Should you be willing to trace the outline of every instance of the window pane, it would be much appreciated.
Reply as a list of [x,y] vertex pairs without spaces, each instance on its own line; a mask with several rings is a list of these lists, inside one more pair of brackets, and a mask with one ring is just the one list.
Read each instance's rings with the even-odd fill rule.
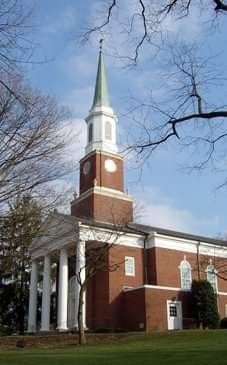
[[112,126],[110,122],[108,120],[105,124],[105,139],[110,140],[112,139]]
[[89,126],[88,133],[88,142],[91,142],[93,138],[93,125],[92,122]]
[[207,280],[211,285],[212,286],[215,293],[217,292],[217,280],[215,272],[214,267],[213,265],[209,265],[207,268]]
[[169,313],[170,317],[177,317],[177,309],[176,305],[170,305],[169,309]]
[[125,259],[125,275],[130,276],[135,276],[135,259],[134,257],[130,257],[126,256]]
[[181,288],[184,289],[190,290],[191,288],[191,268],[190,264],[186,261],[182,261],[180,265],[181,283]]

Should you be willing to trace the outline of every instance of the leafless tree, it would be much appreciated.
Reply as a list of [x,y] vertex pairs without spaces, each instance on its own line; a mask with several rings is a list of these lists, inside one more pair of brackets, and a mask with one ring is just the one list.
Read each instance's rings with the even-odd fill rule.
[[[190,16],[195,9],[200,12],[204,27],[209,23],[211,28],[214,22],[227,14],[227,2],[218,0],[202,1],[182,0],[135,0],[129,3],[126,10],[124,1],[119,0],[103,0],[97,16],[98,20],[82,34],[85,41],[95,34],[108,35],[117,32],[126,46],[121,51],[114,55],[126,59],[130,65],[135,65],[139,62],[141,54],[146,51],[163,66],[163,72],[160,72],[160,87],[164,91],[165,97],[156,96],[156,90],[150,90],[147,100],[132,99],[132,104],[127,112],[136,125],[135,132],[129,139],[129,148],[137,152],[139,157],[143,160],[165,143],[172,143],[188,147],[189,151],[195,151],[196,159],[190,167],[200,169],[210,166],[214,168],[223,169],[221,162],[226,158],[226,144],[227,130],[225,126],[225,120],[227,116],[227,107],[225,103],[219,96],[225,90],[221,86],[225,81],[221,67],[217,72],[214,65],[218,55],[213,53],[212,57],[205,57],[201,51],[201,44],[186,44],[179,33],[177,39],[170,38],[168,30],[168,20],[175,24],[180,21],[191,22]],[[121,54],[126,50],[127,54]],[[214,26],[212,32],[216,31]],[[224,186],[227,181],[223,181]]]
[[34,62],[33,54],[34,46],[29,38],[33,29],[32,24],[32,6],[21,0],[0,0],[0,205],[1,211],[6,201],[19,194],[32,191],[36,195],[47,188],[47,184],[65,175],[70,169],[63,164],[62,154],[66,139],[70,136],[63,136],[61,132],[61,122],[69,115],[52,97],[41,95],[39,91],[32,89],[25,80],[23,75],[24,67],[27,62]]
[[121,0],[100,0],[98,10],[96,14],[97,21],[85,30],[82,35],[82,40],[85,41],[89,39],[94,33],[98,33],[101,35],[106,32],[111,32],[112,22],[117,21],[119,30],[126,38],[127,43],[131,46],[132,51],[131,55],[120,55],[134,63],[137,63],[141,49],[149,44],[156,48],[160,48],[160,42],[162,42],[165,35],[165,25],[164,23],[168,17],[172,16],[176,21],[188,16],[193,10],[196,7],[200,9],[201,13],[205,13],[212,8],[214,17],[220,13],[222,14],[227,12],[227,5],[225,1],[219,0],[209,0],[208,2],[205,0],[196,1],[188,0],[164,0],[160,1],[152,0],[134,0],[127,3]]
[[84,295],[87,288],[88,284],[95,275],[100,272],[112,272],[118,270],[120,266],[124,263],[124,261],[120,262],[120,261],[111,260],[109,256],[113,255],[113,251],[116,247],[117,241],[124,231],[124,227],[122,226],[113,225],[111,230],[110,228],[105,232],[99,232],[96,228],[91,226],[89,233],[89,239],[86,245],[86,259],[85,261],[76,273],[76,279],[79,285],[79,301],[77,317],[78,321],[78,326],[79,344],[86,344],[86,340],[83,315]]
[[30,38],[30,34],[33,29],[32,24],[32,15],[33,9],[31,5],[27,4],[22,0],[1,0],[0,4],[0,69],[10,73],[10,70],[14,70],[20,66],[23,63],[31,61],[31,57],[33,53],[34,47],[32,43]]
[[31,191],[41,185],[54,180],[62,176],[66,173],[66,169],[62,161],[62,152],[64,145],[64,139],[60,132],[60,121],[64,119],[66,115],[63,109],[58,106],[54,99],[42,95],[25,84],[22,77],[14,74],[13,76],[7,78],[6,83],[10,86],[10,91],[0,84],[0,203],[4,202],[19,192]]

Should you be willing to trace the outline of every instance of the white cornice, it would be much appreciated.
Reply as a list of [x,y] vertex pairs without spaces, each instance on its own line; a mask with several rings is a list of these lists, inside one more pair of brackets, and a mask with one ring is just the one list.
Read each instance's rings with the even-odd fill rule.
[[166,249],[187,252],[197,254],[197,250],[199,249],[199,254],[203,255],[212,256],[216,256],[220,257],[227,258],[227,247],[216,245],[211,243],[203,242],[195,240],[191,240],[183,238],[164,235],[153,232],[149,237],[147,244],[147,248],[157,247]]
[[122,156],[121,156],[117,153],[113,153],[101,150],[94,150],[90,152],[79,161],[81,163],[83,163],[84,160],[88,160],[86,159],[90,157],[93,155],[99,153],[97,154],[105,155],[105,156],[121,160],[123,160]]
[[[125,246],[132,247],[140,249],[144,247],[144,236],[137,234],[125,232],[122,227],[113,226],[113,229],[109,228],[100,227],[93,225],[86,224],[80,221],[75,223],[75,227],[67,227],[64,221],[58,221],[57,224],[53,224],[46,228],[39,237],[36,237],[35,240],[29,249],[32,259],[38,259],[48,254],[52,255],[64,247],[69,249],[73,246],[80,240],[88,242],[91,241],[96,241]],[[68,232],[65,228],[69,229]]]
[[91,226],[87,224],[80,223],[79,234],[79,239],[85,241],[96,241],[125,246],[143,249],[144,245],[144,238],[142,235],[131,233],[124,232],[124,230],[120,227],[114,226],[113,229],[109,229],[100,227]]
[[106,196],[122,200],[133,202],[133,201],[132,197],[122,192],[117,190],[99,186],[94,186],[96,187],[91,188],[85,192],[81,194],[78,198],[71,202],[72,206],[73,205],[81,201],[86,198],[92,194],[97,194]]

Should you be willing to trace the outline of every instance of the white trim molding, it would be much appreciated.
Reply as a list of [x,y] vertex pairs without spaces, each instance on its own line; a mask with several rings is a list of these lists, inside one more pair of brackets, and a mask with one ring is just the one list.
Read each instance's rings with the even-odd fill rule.
[[203,242],[195,240],[190,240],[185,238],[170,236],[165,235],[154,232],[152,232],[149,236],[147,243],[147,249],[156,247],[159,248],[165,248],[165,249],[178,251],[197,254],[198,249],[199,247],[199,254],[214,257],[214,256],[218,257],[227,258],[227,247],[216,245],[211,243]]
[[182,289],[178,287],[172,287],[162,286],[152,285],[144,284],[146,285],[137,286],[139,287],[129,288],[123,288],[124,291],[130,291],[137,290],[145,288],[151,289],[162,290],[176,291],[185,292],[191,292],[191,290],[183,289]]
[[96,186],[89,189],[85,192],[81,193],[79,197],[72,201],[71,204],[72,205],[76,204],[86,198],[92,194],[97,194],[107,196],[109,197],[127,201],[133,202],[133,198],[122,191],[104,187],[102,186]]

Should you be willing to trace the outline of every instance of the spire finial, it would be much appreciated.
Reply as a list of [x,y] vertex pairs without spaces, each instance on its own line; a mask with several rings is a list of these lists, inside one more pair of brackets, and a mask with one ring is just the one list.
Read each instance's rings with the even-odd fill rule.
[[99,42],[99,47],[101,53],[102,51],[103,39],[101,38]]
[[96,79],[95,90],[95,92],[92,107],[93,108],[96,106],[104,106],[108,107],[111,105],[109,104],[108,91],[106,77],[104,64],[103,59],[102,49],[103,43],[103,39],[100,39],[99,44],[99,50],[98,67]]

